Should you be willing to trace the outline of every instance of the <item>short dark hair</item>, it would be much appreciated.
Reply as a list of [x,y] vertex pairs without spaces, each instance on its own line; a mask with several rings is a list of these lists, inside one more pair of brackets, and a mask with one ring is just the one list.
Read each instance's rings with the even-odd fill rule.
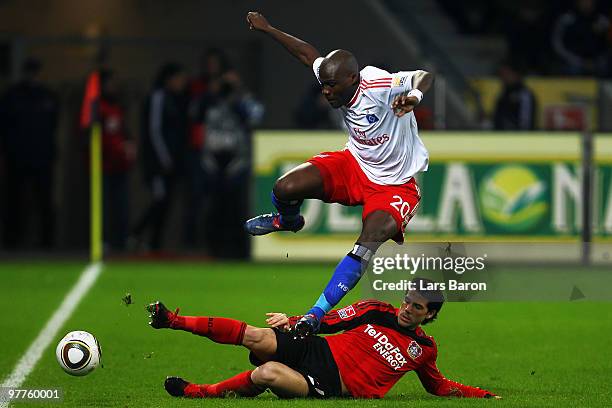
[[[436,313],[431,318],[427,318],[420,324],[424,325],[434,321],[437,317],[442,307],[445,300],[443,293],[440,290],[436,289],[431,290],[427,289],[419,289],[424,288],[431,287],[431,284],[436,283],[432,280],[427,278],[422,278],[418,277],[411,280],[411,281],[416,287],[415,291],[418,293],[428,301],[427,306],[429,311],[435,310]],[[406,294],[409,293],[407,289]]]

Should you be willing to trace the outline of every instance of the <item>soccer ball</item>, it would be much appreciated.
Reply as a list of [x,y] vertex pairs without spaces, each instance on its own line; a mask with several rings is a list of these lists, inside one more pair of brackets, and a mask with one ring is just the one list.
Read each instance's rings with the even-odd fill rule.
[[98,341],[92,334],[85,331],[72,331],[65,335],[58,344],[56,350],[56,355],[58,363],[66,373],[75,376],[82,376],[86,375],[95,369],[100,364],[101,356],[101,350]]

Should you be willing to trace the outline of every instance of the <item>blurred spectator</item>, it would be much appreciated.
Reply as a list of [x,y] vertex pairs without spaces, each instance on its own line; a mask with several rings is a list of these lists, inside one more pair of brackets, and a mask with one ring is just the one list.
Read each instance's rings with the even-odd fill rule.
[[202,202],[204,191],[204,175],[201,163],[201,155],[206,133],[205,114],[207,101],[209,93],[215,93],[224,74],[233,71],[228,58],[222,49],[210,48],[201,55],[198,75],[189,83],[189,116],[190,122],[189,127],[190,139],[186,160],[186,188],[184,222],[184,245],[188,248],[195,248],[198,238],[198,228],[200,224],[200,218]]
[[317,84],[308,89],[302,98],[295,113],[295,120],[298,127],[302,129],[337,129],[341,128],[340,123],[343,119],[335,113],[337,113],[329,104],[321,92],[321,86]]
[[548,53],[549,30],[550,26],[547,20],[544,9],[538,3],[529,2],[531,3],[522,5],[512,10],[508,10],[509,16],[506,22],[505,30],[506,40],[508,44],[508,55],[511,55],[513,60],[517,64],[524,67],[530,72],[541,72],[546,71],[550,55]]
[[496,103],[494,118],[494,128],[497,130],[535,130],[536,101],[534,93],[525,85],[520,69],[505,61],[499,68],[498,74],[503,84],[503,89]]
[[612,4],[611,4],[609,5],[608,6],[608,33],[607,37],[608,43],[607,49],[608,47],[608,67],[607,78],[612,77]]
[[226,55],[221,49],[215,48],[210,48],[201,56],[199,67],[199,74],[189,83],[190,109],[190,145],[197,149],[201,149],[205,135],[205,131],[203,127],[203,119],[201,116],[203,111],[202,106],[204,96],[210,89],[211,85],[219,81],[224,74],[233,70]]
[[242,88],[241,79],[235,71],[230,71],[217,81],[212,82],[204,104],[205,110],[206,137],[204,145],[202,160],[206,181],[208,205],[205,214],[206,228],[209,239],[208,246],[212,255],[227,258],[245,258],[249,256],[249,244],[248,237],[243,230],[243,223],[249,214],[249,184],[251,164],[251,128],[261,122],[263,115],[263,106]]
[[455,21],[458,31],[464,34],[483,34],[495,31],[498,21],[498,10],[494,1],[486,0],[466,0],[462,1],[450,0],[437,0],[440,5]]
[[133,231],[133,243],[139,245],[144,242],[144,235],[150,230],[151,234],[148,243],[149,248],[156,251],[161,249],[164,230],[170,207],[176,191],[175,187],[184,169],[184,158],[188,135],[187,100],[185,93],[187,78],[184,69],[176,63],[167,63],[160,70],[155,81],[154,88],[146,103],[142,120],[142,155],[145,179],[152,195],[152,202],[137,223]]
[[100,74],[101,94],[99,110],[102,130],[103,190],[103,215],[105,244],[112,249],[121,251],[125,249],[129,223],[128,176],[135,157],[135,147],[133,143],[128,137],[125,124],[125,111],[119,100],[119,93],[118,84],[114,72],[110,70],[102,70]]
[[602,76],[607,74],[609,63],[608,45],[606,36],[609,28],[609,21],[607,17],[596,9],[595,0],[575,0],[575,9],[561,15],[555,25],[552,36],[552,45],[557,55],[561,60],[563,73],[571,75],[593,75]]
[[4,153],[5,171],[5,190],[3,194],[4,209],[3,220],[4,244],[7,249],[22,247],[29,220],[34,219],[38,221],[37,244],[49,249],[54,244],[55,216],[53,201],[54,185],[53,168],[56,157],[56,144],[55,135],[58,119],[59,104],[56,95],[40,81],[42,66],[41,62],[35,59],[28,59],[23,66],[23,79],[9,88],[0,98],[0,152]]

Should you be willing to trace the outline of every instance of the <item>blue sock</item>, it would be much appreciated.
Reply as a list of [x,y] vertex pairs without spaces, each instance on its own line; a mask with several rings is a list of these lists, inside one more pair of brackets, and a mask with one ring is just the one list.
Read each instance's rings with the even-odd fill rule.
[[300,208],[303,200],[297,200],[287,201],[279,199],[275,196],[274,191],[271,194],[271,199],[273,204],[278,211],[280,215],[280,221],[282,225],[286,227],[290,227],[294,225],[298,219],[300,214]]
[[372,253],[369,249],[358,244],[356,244],[354,249],[342,259],[336,268],[332,277],[321,295],[313,307],[309,310],[308,314],[314,314],[319,320],[337,304],[346,294],[349,290],[353,289],[360,279]]

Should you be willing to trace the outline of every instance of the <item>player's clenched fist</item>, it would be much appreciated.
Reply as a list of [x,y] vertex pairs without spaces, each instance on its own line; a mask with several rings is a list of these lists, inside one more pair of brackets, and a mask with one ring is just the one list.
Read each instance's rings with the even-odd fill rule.
[[396,96],[391,105],[391,106],[394,111],[396,116],[401,117],[405,114],[411,112],[414,108],[419,102],[418,98],[415,96],[401,95]]
[[246,18],[248,23],[251,30],[266,31],[270,26],[267,20],[263,15],[258,12],[249,12]]

